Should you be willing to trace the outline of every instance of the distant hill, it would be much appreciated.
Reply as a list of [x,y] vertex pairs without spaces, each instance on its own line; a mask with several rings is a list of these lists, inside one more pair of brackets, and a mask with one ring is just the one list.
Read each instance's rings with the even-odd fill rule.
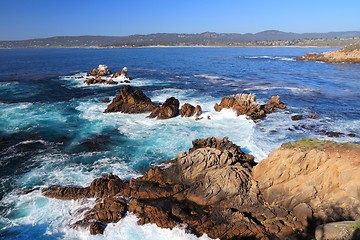
[[241,34],[233,33],[224,33],[206,32],[198,34],[157,33],[156,34],[121,36],[61,36],[48,38],[12,41],[0,41],[0,48],[39,48],[62,47],[67,48],[106,47],[135,47],[158,46],[343,46],[358,42],[360,38],[360,31],[337,32],[321,33],[298,33],[284,32],[272,30],[252,34],[252,33]]

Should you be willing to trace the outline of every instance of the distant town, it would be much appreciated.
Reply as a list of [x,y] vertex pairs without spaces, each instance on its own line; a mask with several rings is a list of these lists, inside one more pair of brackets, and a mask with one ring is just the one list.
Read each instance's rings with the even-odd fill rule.
[[156,34],[121,36],[61,36],[38,39],[7,41],[0,41],[0,48],[117,48],[150,47],[177,46],[182,47],[191,46],[248,47],[341,47],[360,42],[360,31],[339,32],[319,33],[303,33],[303,34],[283,32],[274,30],[270,30],[253,34],[249,33],[245,34],[227,33],[221,33],[207,32],[196,34],[157,33]]

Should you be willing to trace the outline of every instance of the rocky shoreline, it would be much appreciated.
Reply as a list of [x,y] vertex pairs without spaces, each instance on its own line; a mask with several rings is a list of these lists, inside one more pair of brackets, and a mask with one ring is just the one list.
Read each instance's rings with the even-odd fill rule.
[[95,207],[81,210],[83,218],[71,226],[77,229],[89,229],[91,234],[102,234],[108,223],[117,222],[128,212],[134,213],[139,219],[138,224],[155,223],[158,227],[172,228],[179,224],[186,224],[188,231],[199,236],[205,233],[211,238],[230,239],[285,239],[295,239],[315,236],[315,228],[323,223],[347,220],[360,220],[360,146],[356,144],[344,144],[328,141],[304,139],[296,142],[284,144],[257,165],[251,155],[244,153],[241,148],[224,137],[193,140],[193,147],[187,152],[180,152],[177,158],[152,167],[144,176],[124,181],[112,174],[95,179],[89,187],[53,186],[41,190],[45,196],[64,200],[91,198],[96,198]]
[[301,56],[294,58],[297,60],[318,61],[332,63],[360,63],[360,44],[355,44],[343,48],[339,50],[321,53],[308,53],[303,56]]

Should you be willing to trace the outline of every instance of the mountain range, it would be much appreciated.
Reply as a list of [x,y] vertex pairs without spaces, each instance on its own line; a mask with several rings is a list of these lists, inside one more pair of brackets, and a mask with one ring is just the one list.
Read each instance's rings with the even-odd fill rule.
[[323,33],[299,33],[285,32],[274,30],[269,30],[253,34],[253,33],[240,34],[238,33],[223,33],[207,32],[196,34],[162,33],[158,33],[145,35],[116,36],[60,36],[47,38],[26,40],[6,41],[0,41],[0,48],[39,48],[62,47],[66,48],[105,47],[136,47],[159,46],[342,46],[354,42],[360,42],[360,31],[333,32]]

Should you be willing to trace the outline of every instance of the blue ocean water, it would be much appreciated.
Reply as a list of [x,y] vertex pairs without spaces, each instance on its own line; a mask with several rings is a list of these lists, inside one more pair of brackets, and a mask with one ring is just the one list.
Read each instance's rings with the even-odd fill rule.
[[[68,228],[77,209],[85,205],[92,205],[93,201],[61,201],[42,197],[39,189],[28,194],[25,190],[54,184],[87,186],[95,178],[111,172],[125,179],[141,175],[153,164],[175,158],[180,151],[188,150],[193,139],[214,136],[226,136],[260,161],[284,142],[310,137],[340,141],[360,142],[360,64],[332,64],[316,62],[295,61],[294,57],[309,52],[322,52],[330,49],[280,48],[140,48],[136,49],[0,49],[0,238],[13,239],[169,239],[198,239],[194,236],[186,233],[181,227],[171,230],[158,228],[154,225],[136,226],[136,217],[130,214],[118,223],[109,225],[103,236],[90,236],[87,231],[78,231]],[[202,120],[178,117],[167,120],[146,119],[147,114],[130,115],[118,113],[103,114],[107,104],[101,102],[104,97],[114,98],[122,85],[85,85],[80,77],[100,64],[106,64],[114,73],[126,65],[132,78],[130,85],[139,88],[154,101],[161,102],[174,95],[182,103],[200,104],[203,109]],[[255,123],[243,116],[238,117],[230,110],[215,112],[213,106],[226,96],[243,92],[256,94],[259,102],[264,103],[273,95],[279,95],[288,106],[285,111],[278,111]],[[337,138],[328,138],[323,131],[337,131],[345,134]],[[291,115],[302,114],[306,118],[296,122],[291,120]],[[320,115],[318,119],[306,119],[312,113]],[[348,136],[351,132],[355,137]]]

